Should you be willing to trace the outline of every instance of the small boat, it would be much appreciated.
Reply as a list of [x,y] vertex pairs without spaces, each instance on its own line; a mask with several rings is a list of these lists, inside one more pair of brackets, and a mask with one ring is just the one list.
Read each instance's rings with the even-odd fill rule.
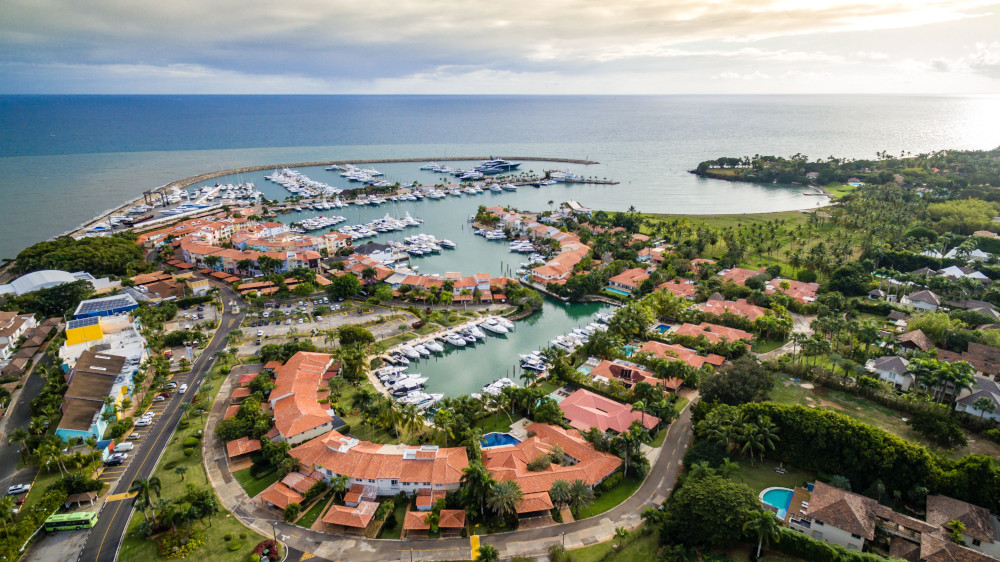
[[411,359],[419,359],[420,355],[415,349],[410,347],[401,348],[400,352],[408,358]]
[[510,332],[494,318],[489,318],[480,325],[485,329],[496,334],[505,334]]
[[460,334],[460,336],[467,344],[470,343],[475,343],[477,340],[477,338],[471,334],[463,333],[464,334]]
[[441,344],[434,340],[429,340],[431,341],[426,342],[422,345],[432,352],[439,353],[444,351],[444,347]]
[[457,347],[466,347],[466,341],[461,337],[456,334],[450,333],[452,334],[448,334],[444,337],[445,341]]
[[412,348],[420,354],[418,355],[425,356],[429,356],[431,353],[425,346],[421,345],[417,345]]

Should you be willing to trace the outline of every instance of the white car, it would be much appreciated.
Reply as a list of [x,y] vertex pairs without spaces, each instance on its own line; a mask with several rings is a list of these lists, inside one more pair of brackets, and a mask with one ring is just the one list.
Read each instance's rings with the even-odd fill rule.
[[134,423],[135,428],[136,427],[144,427],[152,425],[152,422],[151,418],[142,418]]
[[134,448],[134,444],[130,442],[126,441],[117,444],[114,449],[114,453],[122,453],[130,451]]
[[112,458],[117,459],[124,460],[128,458],[128,453],[124,452],[119,452],[112,455]]
[[153,412],[147,412],[142,415],[140,419],[149,419],[151,420],[155,415]]
[[16,484],[9,487],[7,491],[7,495],[15,495],[28,492],[32,486],[29,484]]
[[180,394],[184,394],[188,388],[188,385],[186,384],[182,384],[178,390],[178,391]]
[[141,438],[141,434],[137,432],[133,432],[126,438],[131,441],[137,440]]
[[257,332],[257,336],[260,337],[264,335],[264,331],[262,330],[258,330]]
[[157,396],[151,401],[154,402],[162,402],[166,400],[167,399],[163,396]]

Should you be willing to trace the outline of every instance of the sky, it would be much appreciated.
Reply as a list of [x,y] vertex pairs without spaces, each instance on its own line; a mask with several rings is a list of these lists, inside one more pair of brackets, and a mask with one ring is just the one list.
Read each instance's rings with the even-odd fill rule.
[[143,94],[738,94],[809,93],[1000,94],[1000,0],[382,0],[86,0],[3,0],[0,4],[0,93]]

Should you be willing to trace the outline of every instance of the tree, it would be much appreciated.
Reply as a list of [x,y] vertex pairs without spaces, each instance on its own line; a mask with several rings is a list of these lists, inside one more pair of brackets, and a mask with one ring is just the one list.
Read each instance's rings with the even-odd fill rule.
[[342,275],[335,277],[331,284],[327,286],[326,290],[328,295],[332,298],[345,299],[356,295],[361,289],[361,283],[355,275],[347,273]]
[[455,417],[451,410],[443,408],[439,408],[435,413],[433,417],[433,422],[435,426],[444,436],[445,447],[448,448],[448,438],[454,438]]
[[582,480],[577,479],[570,483],[569,498],[568,504],[571,510],[576,514],[582,509],[593,503],[595,496],[591,487]]
[[716,372],[704,378],[698,385],[703,401],[716,402],[732,405],[738,405],[749,402],[757,402],[767,400],[774,385],[774,376],[755,359],[749,356],[743,356]]
[[5,535],[8,533],[8,523],[12,521],[15,515],[14,512],[16,505],[14,500],[10,495],[0,498],[0,523],[3,524]]
[[704,546],[719,548],[738,540],[742,534],[744,526],[761,509],[757,496],[747,485],[711,474],[698,479],[689,479],[671,495],[667,505],[668,516],[660,535],[662,540],[670,538],[691,546]]
[[181,481],[184,481],[185,475],[185,474],[188,470],[188,466],[180,465],[182,466],[177,466],[174,470],[175,474],[179,475],[181,479]]
[[979,420],[981,421],[986,413],[994,413],[996,409],[995,403],[990,397],[983,396],[975,400],[972,405],[972,409],[980,411]]
[[751,518],[743,524],[743,531],[751,532],[758,537],[758,545],[756,558],[760,558],[762,546],[767,543],[780,541],[781,531],[779,523],[775,516],[769,511],[757,511],[751,515]]
[[[159,499],[161,490],[161,483],[158,477],[152,476],[147,479],[137,479],[132,482],[129,488],[129,493],[137,493],[133,501],[133,505],[140,504],[140,510],[149,507],[151,511],[151,519],[155,519],[155,513],[152,509],[153,504],[151,495],[155,495]],[[143,512],[145,517],[145,510]]]
[[849,491],[851,491],[852,488],[850,480],[846,477],[842,475],[834,475],[829,482],[830,485],[836,487]]
[[301,510],[301,506],[295,502],[290,502],[286,507],[283,514],[285,522],[291,523],[295,521],[299,514]]
[[624,547],[625,543],[631,535],[630,531],[624,527],[620,526],[615,528],[614,537],[615,544],[614,545],[614,550],[619,551]]
[[477,506],[481,517],[485,511],[486,500],[495,482],[492,476],[486,469],[481,462],[477,460],[473,460],[463,471],[463,475],[461,479],[461,491],[464,498],[466,506]]
[[523,493],[518,483],[512,480],[505,480],[495,484],[490,491],[486,501],[487,506],[500,517],[503,518],[517,514],[516,508],[523,498]]
[[557,479],[552,485],[549,491],[550,498],[557,508],[560,508],[569,504],[571,497],[571,488],[570,483],[562,479]]
[[481,544],[479,548],[479,560],[483,562],[497,562],[499,559],[499,552],[494,546],[487,544]]
[[362,327],[354,325],[345,325],[338,328],[337,332],[339,341],[341,346],[360,345],[365,345],[374,343],[375,339],[374,335],[368,330]]
[[10,432],[8,436],[8,443],[12,443],[16,442],[20,444],[19,451],[22,457],[23,458],[28,447],[27,444],[27,440],[30,435],[24,428],[17,428]]

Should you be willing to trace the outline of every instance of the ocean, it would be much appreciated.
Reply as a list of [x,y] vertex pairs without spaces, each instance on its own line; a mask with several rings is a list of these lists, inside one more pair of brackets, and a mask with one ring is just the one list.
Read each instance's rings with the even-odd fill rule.
[[588,175],[618,179],[621,185],[562,188],[552,194],[512,193],[503,203],[527,208],[547,199],[575,199],[592,208],[677,213],[732,213],[788,210],[816,206],[817,200],[792,187],[739,185],[700,179],[686,172],[700,161],[722,155],[758,154],[871,157],[881,150],[920,152],[950,148],[985,149],[1000,145],[995,119],[1000,101],[994,97],[816,96],[658,96],[652,97],[436,96],[0,96],[0,197],[6,210],[0,225],[0,258],[11,257],[35,241],[59,235],[122,201],[181,177],[238,166],[324,159],[505,155],[522,155],[593,159],[602,163],[580,171]]

